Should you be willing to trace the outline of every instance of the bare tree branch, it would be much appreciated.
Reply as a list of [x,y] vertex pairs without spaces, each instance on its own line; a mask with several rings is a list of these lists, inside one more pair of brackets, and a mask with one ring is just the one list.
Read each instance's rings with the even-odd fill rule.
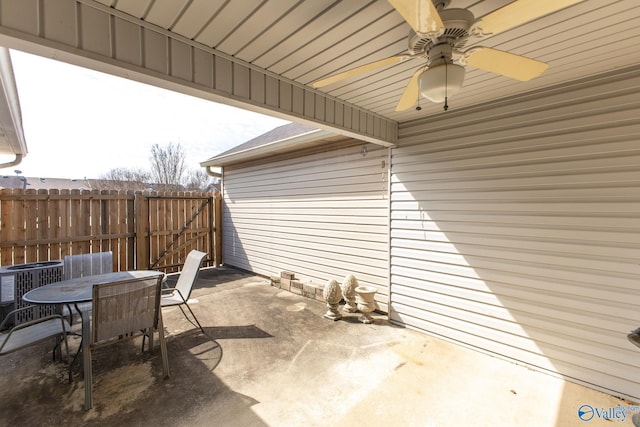
[[171,142],[164,148],[157,143],[152,146],[151,153],[151,172],[154,182],[160,184],[172,185],[179,186],[186,170],[185,161],[185,151],[179,143],[175,145]]

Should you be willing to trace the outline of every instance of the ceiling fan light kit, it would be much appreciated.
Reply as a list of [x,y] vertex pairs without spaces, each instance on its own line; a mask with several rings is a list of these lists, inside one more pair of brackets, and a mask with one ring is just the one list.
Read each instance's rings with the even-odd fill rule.
[[429,68],[422,73],[419,78],[419,82],[420,94],[425,98],[435,103],[442,103],[460,90],[463,85],[465,74],[465,70],[463,66],[452,64],[443,63]]
[[[483,38],[512,28],[580,2],[584,0],[517,0],[478,19],[469,10],[452,8],[447,10],[450,0],[387,0],[412,28],[408,40],[408,52],[359,66],[327,77],[312,83],[313,87],[320,88],[354,76],[416,58],[422,58],[424,62],[414,73],[407,85],[396,107],[396,111],[404,111],[415,105],[420,96],[437,103],[445,102],[445,112],[448,107],[446,100],[462,88],[465,76],[465,65],[521,81],[526,81],[541,75],[549,67],[546,63],[519,55],[484,46],[473,45]],[[467,48],[469,41],[472,46]]]

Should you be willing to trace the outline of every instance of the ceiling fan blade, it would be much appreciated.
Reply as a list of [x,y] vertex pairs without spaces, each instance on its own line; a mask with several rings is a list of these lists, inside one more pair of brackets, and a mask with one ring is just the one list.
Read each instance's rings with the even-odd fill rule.
[[482,47],[484,48],[475,48],[465,53],[464,60],[470,66],[522,81],[526,81],[538,76],[544,72],[548,66],[546,63],[518,55],[490,48]]
[[431,0],[387,0],[391,4],[412,28],[416,32],[420,34],[440,34],[444,31],[445,27],[436,8]]
[[403,55],[399,55],[376,61],[339,73],[333,75],[323,79],[313,82],[311,87],[318,88],[323,87],[339,81],[345,79],[383,67],[403,62],[414,57],[411,55],[405,54]]
[[410,108],[415,104],[419,97],[419,88],[418,79],[421,74],[425,71],[427,67],[421,67],[415,72],[406,87],[404,92],[397,105],[395,111],[402,111],[406,110]]
[[496,34],[509,29],[575,4],[585,0],[517,0],[479,19],[472,27],[472,32],[478,32],[484,35]]

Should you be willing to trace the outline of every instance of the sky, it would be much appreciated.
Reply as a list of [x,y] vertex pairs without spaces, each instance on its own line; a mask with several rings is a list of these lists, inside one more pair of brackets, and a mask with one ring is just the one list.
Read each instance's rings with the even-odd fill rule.
[[187,168],[199,168],[200,162],[288,122],[283,120],[224,105],[57,61],[12,50],[11,55],[21,108],[28,153],[19,165],[0,170],[0,175],[14,175],[17,168],[27,177],[67,178],[72,179],[97,178],[115,168],[135,168],[149,169],[151,146],[156,143],[162,146],[179,143],[185,150]]

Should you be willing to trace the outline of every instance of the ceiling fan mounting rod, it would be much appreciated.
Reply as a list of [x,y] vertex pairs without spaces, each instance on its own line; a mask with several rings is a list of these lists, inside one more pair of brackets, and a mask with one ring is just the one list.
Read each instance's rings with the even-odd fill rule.
[[453,46],[449,43],[445,41],[431,46],[427,52],[427,63],[430,68],[435,66],[444,64],[448,62],[452,63],[453,50]]
[[[443,21],[445,28],[441,31],[429,34],[422,34],[411,31],[408,39],[409,53],[413,55],[427,56],[428,51],[434,46],[444,42],[449,43],[454,49],[461,49],[465,45],[469,35],[468,31],[474,21],[474,17],[468,10],[460,9],[441,9],[439,13]],[[448,4],[448,2],[441,2],[437,0],[442,5]]]
[[450,0],[432,0],[435,7],[439,12],[448,6],[450,2]]

